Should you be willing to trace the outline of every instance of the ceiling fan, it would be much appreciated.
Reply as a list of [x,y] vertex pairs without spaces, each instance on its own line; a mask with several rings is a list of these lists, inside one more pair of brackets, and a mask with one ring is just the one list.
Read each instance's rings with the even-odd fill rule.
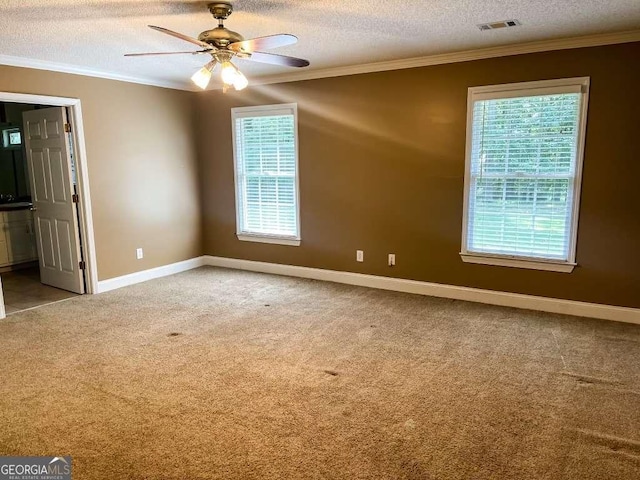
[[199,88],[206,89],[211,79],[213,70],[217,64],[221,64],[221,75],[224,93],[231,85],[237,90],[243,90],[248,84],[248,80],[231,61],[234,57],[242,59],[277,65],[295,67],[305,67],[309,65],[309,61],[293,57],[263,52],[259,50],[281,47],[297,43],[297,37],[290,34],[279,34],[255,38],[246,40],[238,33],[225,28],[223,22],[231,15],[233,8],[229,2],[217,2],[208,4],[209,9],[214,18],[218,20],[218,27],[200,33],[197,39],[162,27],[149,25],[153,29],[199,46],[200,50],[192,51],[170,52],[137,53],[125,54],[130,57],[138,56],[188,54],[196,55],[209,54],[213,59],[194,74],[191,79]]

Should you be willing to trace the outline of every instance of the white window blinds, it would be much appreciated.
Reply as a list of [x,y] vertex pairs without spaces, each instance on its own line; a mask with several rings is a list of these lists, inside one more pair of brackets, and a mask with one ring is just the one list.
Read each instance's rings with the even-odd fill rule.
[[499,93],[472,96],[471,141],[468,163],[466,252],[571,262],[577,184],[577,159],[580,138],[582,93],[579,86],[574,88],[560,88],[557,93],[547,88],[538,90],[539,94],[531,94],[532,90],[510,91],[502,99]]
[[238,235],[242,234],[299,239],[297,176],[296,114],[294,106],[289,107],[277,105],[272,107],[236,108],[232,113],[234,125]]

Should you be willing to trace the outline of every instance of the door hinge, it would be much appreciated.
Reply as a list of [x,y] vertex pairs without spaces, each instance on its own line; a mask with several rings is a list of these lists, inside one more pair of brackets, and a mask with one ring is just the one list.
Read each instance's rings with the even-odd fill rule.
[[85,270],[86,269],[86,265],[85,261],[80,261],[79,263],[79,267],[81,270]]
[[64,130],[66,133],[70,133],[71,131],[71,124],[69,123],[65,123],[64,126]]
[[73,194],[72,197],[72,202],[75,203],[79,203],[79,195],[77,194]]

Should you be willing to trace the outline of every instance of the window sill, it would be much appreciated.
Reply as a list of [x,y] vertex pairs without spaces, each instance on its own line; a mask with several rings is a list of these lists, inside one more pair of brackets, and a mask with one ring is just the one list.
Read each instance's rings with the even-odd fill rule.
[[529,259],[513,257],[502,257],[476,254],[474,253],[460,253],[463,262],[470,263],[519,268],[560,272],[565,273],[571,273],[577,264],[568,262],[558,261],[551,261],[536,259]]
[[301,242],[299,238],[271,236],[261,235],[241,234],[237,234],[237,238],[241,241],[275,244],[290,246],[299,246]]

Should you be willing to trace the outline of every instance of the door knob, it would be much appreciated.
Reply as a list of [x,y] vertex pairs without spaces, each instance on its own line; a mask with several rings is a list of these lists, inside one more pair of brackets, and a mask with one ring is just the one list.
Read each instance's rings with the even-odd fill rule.
[[37,207],[33,206],[31,208],[30,206],[30,211],[37,211]]

